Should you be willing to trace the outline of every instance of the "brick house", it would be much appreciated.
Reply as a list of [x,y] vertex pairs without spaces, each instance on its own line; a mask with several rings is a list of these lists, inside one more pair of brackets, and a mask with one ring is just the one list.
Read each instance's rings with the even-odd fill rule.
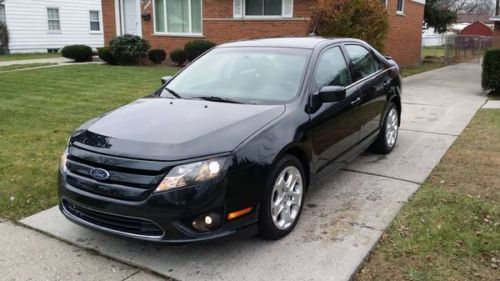
[[[115,36],[125,34],[135,34],[141,36],[150,42],[153,48],[162,48],[169,52],[176,48],[182,48],[188,41],[196,39],[204,39],[219,43],[244,39],[279,36],[306,36],[310,33],[309,26],[311,9],[319,0],[102,0],[102,5],[105,42],[109,42]],[[392,56],[402,65],[416,64],[420,62],[422,27],[425,0],[381,0],[387,7],[389,16],[390,28],[386,45],[386,53]]]

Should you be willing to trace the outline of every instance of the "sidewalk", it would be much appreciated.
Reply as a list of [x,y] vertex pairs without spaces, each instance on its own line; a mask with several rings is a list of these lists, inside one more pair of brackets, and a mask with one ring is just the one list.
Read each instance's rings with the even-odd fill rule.
[[109,259],[42,234],[33,230],[5,221],[0,221],[0,280],[74,280],[85,280],[134,281],[138,280],[151,281],[164,280],[164,279],[138,269]]
[[61,64],[74,62],[70,59],[69,59],[62,57],[56,57],[54,58],[50,58],[34,59],[24,60],[4,61],[0,61],[0,67],[6,66],[17,65],[25,64],[44,63],[54,63]]

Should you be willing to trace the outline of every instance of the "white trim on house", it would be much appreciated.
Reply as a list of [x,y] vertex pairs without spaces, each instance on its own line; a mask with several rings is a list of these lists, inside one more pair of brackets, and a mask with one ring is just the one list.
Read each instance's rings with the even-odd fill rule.
[[116,35],[119,36],[121,35],[121,29],[122,31],[121,24],[121,8],[120,10],[121,5],[120,0],[114,0],[115,13],[115,23]]
[[414,2],[425,5],[426,4],[426,0],[411,0]]

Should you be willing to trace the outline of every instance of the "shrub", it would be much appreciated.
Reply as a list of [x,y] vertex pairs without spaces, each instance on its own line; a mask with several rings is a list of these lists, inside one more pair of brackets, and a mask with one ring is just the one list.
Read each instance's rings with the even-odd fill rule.
[[69,45],[64,47],[61,51],[62,56],[73,60],[76,62],[80,62],[89,61],[92,59],[92,51],[91,47],[84,45]]
[[127,35],[119,36],[110,41],[111,53],[116,63],[120,65],[134,65],[139,63],[141,59],[145,58],[147,54],[147,50],[151,47],[150,46],[149,42],[142,38],[138,36],[126,34]]
[[7,26],[5,23],[0,22],[0,55],[3,54],[8,54],[9,52],[9,34]]
[[189,42],[186,44],[184,49],[187,60],[192,61],[202,54],[215,46],[216,46],[216,44],[206,40],[196,40]]
[[488,90],[492,90],[493,93],[500,95],[500,49],[491,49],[486,52],[484,57],[482,69],[482,85],[483,89]]
[[176,49],[172,51],[170,55],[171,60],[177,64],[179,66],[183,65],[186,60],[186,55],[184,50],[180,49]]
[[312,33],[327,37],[349,37],[358,38],[367,42],[379,50],[383,50],[385,38],[388,31],[388,21],[387,10],[380,0],[321,0],[312,13],[312,17],[310,29]]
[[100,59],[107,63],[112,65],[116,64],[116,63],[112,55],[110,47],[105,46],[107,47],[98,48],[98,55]]
[[150,61],[156,64],[160,64],[165,60],[166,56],[166,52],[162,49],[152,49],[148,51],[148,56]]

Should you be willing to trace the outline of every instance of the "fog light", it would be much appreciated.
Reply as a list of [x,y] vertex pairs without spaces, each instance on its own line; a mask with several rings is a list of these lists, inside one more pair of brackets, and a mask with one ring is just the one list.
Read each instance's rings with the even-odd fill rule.
[[213,212],[210,213],[201,215],[201,216],[195,218],[192,223],[192,227],[197,230],[200,231],[208,231],[213,230],[219,228],[221,224],[221,220],[220,215],[217,214]]
[[208,216],[206,216],[205,219],[205,224],[209,226],[213,223],[213,221],[212,217]]

